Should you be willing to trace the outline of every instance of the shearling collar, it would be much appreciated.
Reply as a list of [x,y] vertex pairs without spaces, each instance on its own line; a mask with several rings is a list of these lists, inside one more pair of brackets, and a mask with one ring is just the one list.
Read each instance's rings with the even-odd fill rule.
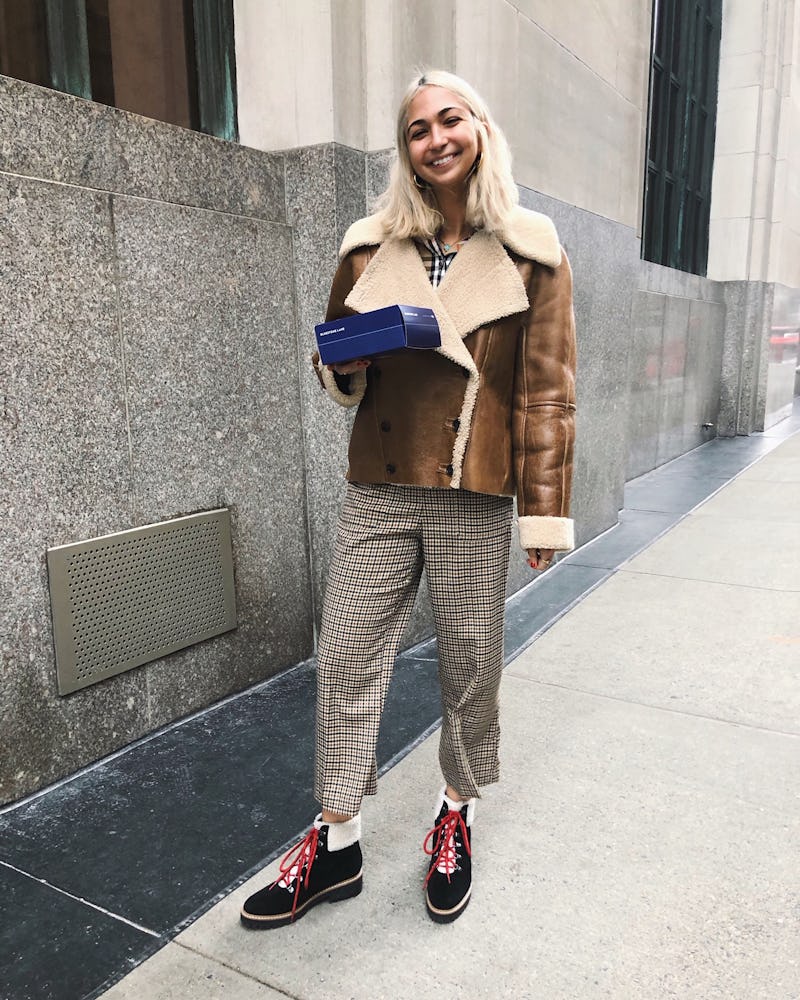
[[529,305],[527,293],[517,268],[500,242],[492,235],[478,231],[460,250],[440,285],[435,288],[431,285],[425,265],[413,240],[390,239],[382,243],[347,297],[344,304],[360,313],[399,303],[431,308],[437,316],[441,335],[440,352],[468,370],[474,370],[474,361],[462,340],[471,332],[498,319],[526,311]]
[[361,313],[400,303],[431,308],[438,319],[441,341],[438,352],[465,369],[468,379],[453,453],[451,486],[459,487],[464,455],[480,381],[477,366],[463,339],[471,332],[502,318],[526,312],[530,304],[519,270],[505,248],[552,267],[560,262],[561,252],[554,226],[546,216],[517,208],[502,238],[479,230],[462,246],[439,286],[433,287],[417,247],[411,239],[386,238],[375,216],[360,220],[348,229],[342,248],[343,255],[356,247],[380,245],[344,301],[347,307]]
[[530,304],[518,268],[507,252],[506,247],[526,258],[551,266],[559,265],[561,258],[561,249],[554,225],[547,216],[517,207],[512,214],[502,236],[479,230],[463,245],[439,286],[433,287],[414,240],[387,238],[376,215],[355,222],[346,233],[341,252],[345,254],[356,247],[380,245],[348,296],[345,305],[360,313],[399,303],[428,307],[434,310],[439,322],[442,341],[439,352],[471,371],[475,370],[471,356],[462,341],[471,332],[498,319],[526,311]]
[[[554,225],[548,216],[516,206],[510,214],[502,231],[497,234],[499,241],[517,254],[551,267],[557,266],[561,260],[561,248]],[[386,235],[377,216],[373,215],[362,219],[350,226],[345,235],[340,251],[341,258],[357,247],[380,245],[386,240]]]

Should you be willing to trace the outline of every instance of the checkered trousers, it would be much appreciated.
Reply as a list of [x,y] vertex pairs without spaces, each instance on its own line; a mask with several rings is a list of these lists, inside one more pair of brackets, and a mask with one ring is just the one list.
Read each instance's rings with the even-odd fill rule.
[[463,797],[477,796],[479,787],[498,780],[498,692],[503,663],[503,617],[513,510],[511,498],[483,495],[466,491],[385,484],[349,484],[340,520],[324,604],[318,648],[318,676],[315,795],[327,810],[352,815],[359,811],[363,795],[377,793],[376,746],[381,715],[398,645],[409,619],[424,565],[434,614],[438,646],[443,720],[438,757],[444,778]]

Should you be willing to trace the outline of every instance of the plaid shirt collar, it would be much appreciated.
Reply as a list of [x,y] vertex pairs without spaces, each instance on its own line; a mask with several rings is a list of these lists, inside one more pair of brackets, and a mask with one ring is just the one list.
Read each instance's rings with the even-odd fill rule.
[[434,238],[417,240],[423,262],[428,272],[429,280],[434,288],[439,285],[456,255],[456,250],[446,254],[438,239]]

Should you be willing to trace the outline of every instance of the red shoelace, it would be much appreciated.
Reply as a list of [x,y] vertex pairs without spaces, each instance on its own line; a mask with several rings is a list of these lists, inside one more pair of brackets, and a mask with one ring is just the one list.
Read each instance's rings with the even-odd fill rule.
[[[294,897],[292,907],[292,919],[294,919],[301,887],[308,887],[310,873],[316,854],[319,836],[319,830],[313,826],[304,839],[289,850],[280,863],[279,869],[281,874],[270,887],[278,885],[289,890],[294,882]],[[305,868],[305,876],[303,879],[303,868]]]
[[[463,844],[470,857],[471,851],[468,831],[463,817],[460,811],[449,810],[442,819],[438,821],[426,836],[423,845],[423,849],[429,856],[436,858],[436,863],[431,865],[424,884],[427,885],[433,873],[437,870],[446,875],[449,882],[451,876],[457,867],[458,855],[456,849],[455,836],[460,827],[463,838]],[[428,846],[432,840],[432,847]]]

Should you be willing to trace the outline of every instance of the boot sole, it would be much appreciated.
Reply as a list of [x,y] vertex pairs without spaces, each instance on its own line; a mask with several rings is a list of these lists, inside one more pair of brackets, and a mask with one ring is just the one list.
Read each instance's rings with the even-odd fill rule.
[[434,922],[442,924],[452,922],[456,920],[461,915],[471,899],[471,886],[462,901],[455,907],[449,910],[440,910],[433,906],[426,894],[426,906],[428,914]]
[[268,915],[256,915],[247,913],[243,908],[240,912],[240,921],[243,926],[253,929],[269,929],[287,925],[300,919],[310,909],[319,903],[327,901],[331,903],[352,898],[361,893],[363,886],[362,870],[358,874],[349,879],[323,890],[307,900],[302,907],[298,907],[293,916],[291,911],[282,914]]

